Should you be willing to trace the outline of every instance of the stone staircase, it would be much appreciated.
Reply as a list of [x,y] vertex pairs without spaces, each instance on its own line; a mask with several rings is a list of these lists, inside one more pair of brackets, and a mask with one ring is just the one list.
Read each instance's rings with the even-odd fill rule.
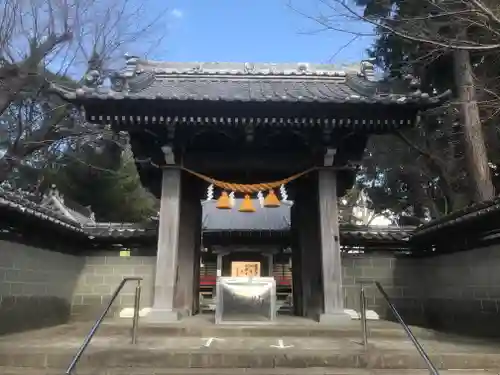
[[[139,343],[134,346],[130,344],[130,322],[121,320],[104,323],[81,359],[75,371],[77,375],[93,375],[212,374],[216,375],[235,374],[320,374],[343,375],[394,374],[428,374],[423,361],[398,325],[386,322],[370,322],[370,346],[366,351],[360,343],[359,320],[338,328],[326,328],[317,324],[262,326],[219,326],[203,324],[181,324],[157,326],[142,324],[139,331]],[[2,337],[0,339],[0,375],[32,374],[43,375],[62,375],[92,324],[78,323]],[[441,374],[457,373],[460,369],[459,374],[500,373],[500,342],[468,339],[415,328],[414,332],[435,364],[442,369],[454,369]]]

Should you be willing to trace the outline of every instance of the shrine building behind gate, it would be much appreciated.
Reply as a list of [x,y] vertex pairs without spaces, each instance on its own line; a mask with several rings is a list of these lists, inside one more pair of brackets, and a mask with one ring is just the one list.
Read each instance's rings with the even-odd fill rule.
[[393,86],[375,81],[373,67],[369,62],[362,62],[359,71],[337,69],[331,65],[296,64],[176,63],[146,61],[128,56],[126,69],[112,76],[110,87],[102,87],[103,78],[97,70],[88,72],[85,86],[74,91],[60,87],[55,88],[60,95],[83,109],[89,122],[110,125],[114,130],[128,132],[142,183],[161,200],[153,306],[149,319],[153,321],[171,321],[197,312],[199,307],[198,295],[202,218],[200,201],[205,199],[208,185],[214,186],[214,199],[233,190],[239,199],[248,194],[255,198],[257,185],[267,195],[270,186],[274,189],[284,187],[279,198],[294,201],[290,216],[291,224],[293,303],[295,314],[333,323],[345,317],[337,198],[352,186],[356,173],[355,165],[361,160],[369,135],[389,132],[414,123],[419,111],[439,104],[441,98],[424,94],[410,84],[405,92],[396,92]]

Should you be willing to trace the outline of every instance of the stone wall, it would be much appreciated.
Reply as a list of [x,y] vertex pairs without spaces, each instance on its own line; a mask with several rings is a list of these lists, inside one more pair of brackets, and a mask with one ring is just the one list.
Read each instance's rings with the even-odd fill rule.
[[427,271],[423,270],[423,260],[404,256],[399,257],[392,254],[375,253],[364,255],[356,255],[344,254],[343,259],[343,282],[345,301],[345,307],[359,311],[360,301],[360,286],[365,282],[365,291],[368,309],[375,310],[382,318],[393,319],[392,314],[382,296],[372,283],[376,281],[380,282],[402,316],[414,324],[425,324],[425,316],[424,311],[426,287],[423,276]]
[[83,260],[75,256],[0,240],[0,334],[13,332],[65,323],[69,320],[72,298],[80,272],[83,268]]
[[[141,307],[151,307],[153,298],[154,277],[156,257],[141,254],[128,257],[120,257],[118,251],[90,253],[83,257],[84,265],[77,280],[73,295],[72,305],[72,315],[74,319],[83,320],[93,319],[98,316],[123,278],[129,276],[138,276],[143,278],[141,296]],[[124,308],[133,308],[136,282],[128,282],[114,303],[111,312],[115,314]]]
[[422,266],[425,270],[426,290],[426,315],[429,325],[481,335],[489,335],[500,336],[500,245],[494,245],[468,251],[429,258],[422,261]]
[[[500,246],[493,246],[444,255],[439,255],[420,259],[379,254],[355,256],[346,255],[343,259],[345,300],[347,308],[359,309],[359,286],[362,281],[380,281],[404,319],[409,323],[457,332],[484,336],[489,335],[499,336],[500,314]],[[392,319],[392,315],[379,293],[374,287],[367,287],[367,297],[368,307],[378,312],[382,317]]]
[[[85,320],[95,320],[124,276],[140,276],[144,278],[142,292],[141,307],[150,307],[152,303],[154,272],[156,259],[149,250],[141,251],[130,257],[120,257],[118,251],[88,253],[84,255],[71,255],[8,241],[0,241],[0,334],[9,333],[66,323],[72,319]],[[115,313],[126,307],[133,307],[136,282],[127,283],[110,311]]]
[[[361,282],[380,281],[400,312],[408,323],[460,331],[482,335],[500,332],[497,328],[500,324],[500,249],[499,245],[463,252],[424,258],[398,257],[391,254],[343,255],[343,277],[346,307],[359,310],[359,286]],[[119,257],[118,251],[88,253],[83,256],[70,255],[0,240],[0,333],[4,333],[64,323],[72,317],[77,319],[94,320],[124,276],[140,276],[144,278],[142,293],[142,307],[150,307],[152,303],[156,259],[154,255],[154,249],[146,249],[133,253],[131,257]],[[368,308],[376,311],[384,318],[393,318],[379,292],[372,285],[366,291]],[[126,307],[133,307],[134,283],[129,283],[115,302],[114,313]]]

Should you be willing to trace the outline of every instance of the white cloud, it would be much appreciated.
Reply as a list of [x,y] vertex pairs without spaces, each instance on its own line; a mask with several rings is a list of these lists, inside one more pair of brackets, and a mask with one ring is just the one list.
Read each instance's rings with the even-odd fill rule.
[[182,10],[175,8],[171,11],[171,15],[174,17],[179,19],[183,17],[184,16],[184,12]]

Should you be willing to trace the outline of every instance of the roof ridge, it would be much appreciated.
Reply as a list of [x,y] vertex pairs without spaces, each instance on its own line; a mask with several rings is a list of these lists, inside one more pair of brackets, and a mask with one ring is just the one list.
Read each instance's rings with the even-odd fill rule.
[[251,76],[255,75],[274,76],[292,75],[301,76],[326,76],[333,75],[344,76],[348,73],[353,73],[369,75],[374,72],[374,67],[372,63],[368,61],[362,61],[359,65],[358,69],[354,68],[354,64],[344,65],[313,63],[303,62],[286,62],[281,63],[267,62],[187,62],[159,61],[145,60],[135,56],[126,56],[126,69],[129,73],[134,68],[136,72],[145,71],[151,71],[158,74],[182,74],[198,76],[199,75],[216,75],[220,74],[237,75],[246,75]]

